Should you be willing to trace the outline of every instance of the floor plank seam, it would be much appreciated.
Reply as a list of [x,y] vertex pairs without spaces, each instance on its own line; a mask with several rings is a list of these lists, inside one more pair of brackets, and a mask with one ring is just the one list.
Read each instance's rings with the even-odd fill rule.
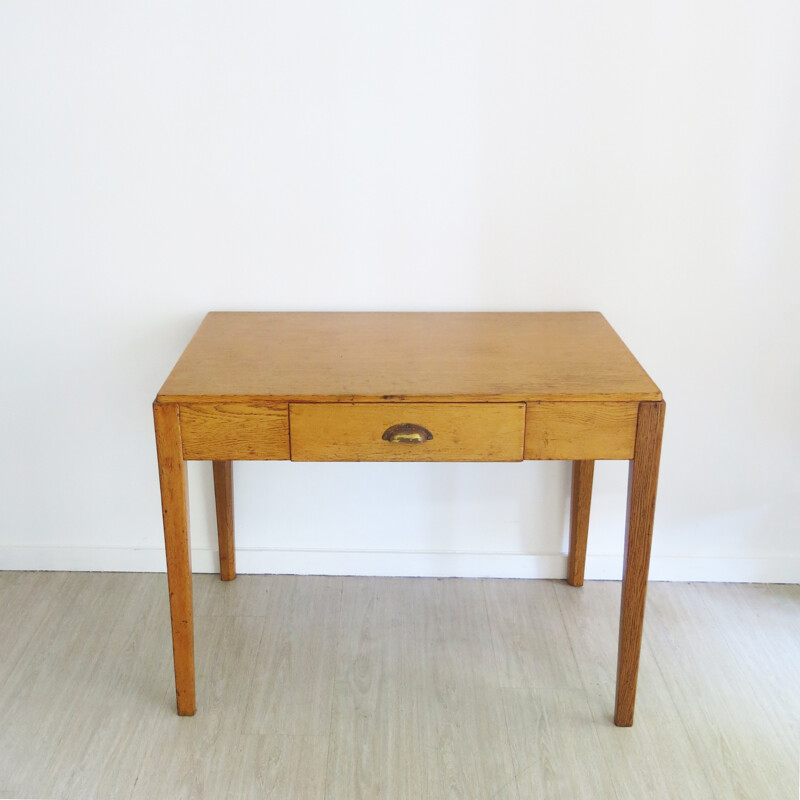
[[[608,717],[599,719],[596,715],[593,705],[589,699],[590,685],[580,668],[578,672],[581,685],[581,691],[591,726],[593,736],[599,752],[603,752],[603,744],[601,740],[600,726],[608,721]],[[555,599],[561,618],[561,623],[565,630],[573,660],[577,667],[578,661],[575,649],[574,639],[575,633],[566,616],[564,607],[558,591],[554,590]],[[612,789],[614,793],[614,800],[627,800],[620,794],[621,788],[612,773],[611,779]],[[570,587],[567,591],[583,591],[583,586],[579,587]],[[612,583],[619,584],[621,594],[621,582],[616,581]]]
[[[500,690],[502,696],[502,683],[497,652],[497,648],[495,643],[496,631],[492,623],[486,591],[487,582],[484,578],[481,583],[481,595],[483,599],[484,608],[489,628],[492,651],[492,655],[497,681],[497,685]],[[507,711],[505,701],[502,704],[507,747],[509,751],[517,797],[521,797],[520,792],[516,766],[513,751],[511,744],[511,738]]]
[[342,624],[344,601],[344,585],[345,577],[339,577],[339,608],[337,624],[336,645],[333,662],[334,666],[329,705],[329,723],[327,743],[325,773],[323,786],[324,800],[329,800],[329,785],[331,765],[331,755],[332,751],[331,742],[333,735],[333,712],[339,665],[339,654],[342,638]]
[[[694,742],[695,737],[691,728],[687,723],[686,715],[681,711],[681,705],[675,695],[675,688],[673,687],[668,675],[664,670],[664,666],[653,650],[648,637],[644,635],[643,642],[652,659],[655,664],[659,675],[662,681],[667,688],[668,695],[676,712],[681,728],[685,735],[688,742]],[[648,617],[646,612],[645,617],[645,632],[648,628]]]
[[[577,667],[578,662],[573,639],[574,633],[566,617],[562,602],[559,596],[559,592],[554,589],[553,593],[555,597],[556,604],[559,610],[561,621],[565,631],[573,661]],[[602,720],[598,720],[592,707],[588,700],[590,686],[580,669],[578,671],[580,682],[580,687],[587,701],[587,706],[595,731]],[[570,587],[577,591],[582,591],[582,587]],[[613,583],[620,583],[616,581]]]
[[[269,623],[268,617],[264,616],[258,643],[254,650],[254,658],[257,663],[262,644],[264,640],[266,627]],[[257,676],[255,669],[250,669],[250,679],[247,686],[247,694],[248,698],[252,696],[253,685]],[[248,733],[245,729],[245,716],[243,715],[239,721],[240,726],[239,735],[247,735]]]
[[[41,613],[40,618],[33,633],[28,637],[12,667],[7,672],[7,677],[13,674],[20,662],[24,657],[33,643],[39,640],[38,633],[46,623],[50,615],[55,612],[56,606],[55,600],[60,594],[56,593],[54,600],[48,603]],[[40,575],[44,573],[30,572],[24,574],[33,575]],[[66,583],[67,578],[63,577],[60,582],[62,584]],[[67,573],[55,573],[59,577]],[[49,576],[55,574],[53,573],[45,573]],[[63,612],[63,608],[57,609]],[[0,685],[1,690],[4,685]],[[20,631],[18,627],[17,633]]]

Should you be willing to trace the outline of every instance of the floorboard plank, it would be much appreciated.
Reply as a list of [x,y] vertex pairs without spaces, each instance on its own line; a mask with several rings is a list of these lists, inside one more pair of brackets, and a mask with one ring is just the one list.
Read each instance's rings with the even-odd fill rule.
[[554,585],[566,630],[583,682],[587,704],[591,711],[606,770],[612,776],[617,796],[622,800],[646,797],[650,800],[668,800],[678,797],[688,800],[713,796],[712,787],[705,776],[704,768],[689,743],[681,717],[675,705],[650,645],[650,620],[646,614],[640,666],[634,727],[622,730],[613,725],[620,593],[620,584],[616,582],[587,582],[581,589],[558,583]]
[[329,735],[332,696],[335,677],[338,634],[343,579],[336,577],[295,577],[291,580],[281,580],[284,590],[271,596],[264,619],[260,645],[253,669],[258,679],[253,681],[247,697],[243,731],[252,734]]
[[542,687],[559,688],[581,688],[582,684],[578,667],[563,622],[552,581],[488,580],[483,582],[501,686],[511,688]]
[[[763,798],[788,796],[797,791],[797,743],[787,741],[783,731],[775,728],[764,709],[762,700],[753,692],[747,664],[720,633],[719,622],[702,601],[703,594],[718,595],[728,592],[725,586],[654,584],[650,591],[648,613],[654,624],[650,625],[652,649],[682,720],[687,738],[700,761],[708,779],[720,796],[739,798]],[[747,619],[732,613],[727,622],[731,629],[736,627],[745,639],[756,632],[747,628]],[[791,701],[796,704],[797,687],[787,687]],[[774,703],[784,702],[784,698],[774,697]]]

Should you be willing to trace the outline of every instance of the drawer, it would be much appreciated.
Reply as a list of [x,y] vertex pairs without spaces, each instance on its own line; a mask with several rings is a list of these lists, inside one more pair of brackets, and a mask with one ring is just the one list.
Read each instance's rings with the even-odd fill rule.
[[525,459],[600,460],[621,460],[633,458],[639,404],[635,402],[566,402],[531,402],[527,404],[525,444]]
[[277,404],[258,402],[232,402],[228,403],[181,403],[179,409],[183,455],[187,460],[289,460],[288,404]]
[[299,461],[520,461],[523,454],[525,403],[333,403],[305,404],[291,403],[290,418],[292,460]]

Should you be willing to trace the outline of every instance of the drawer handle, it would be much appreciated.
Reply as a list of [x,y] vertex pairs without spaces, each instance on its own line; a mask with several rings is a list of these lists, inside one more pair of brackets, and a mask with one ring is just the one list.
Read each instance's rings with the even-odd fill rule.
[[420,444],[433,438],[432,433],[423,426],[411,423],[401,423],[390,426],[382,435],[382,439],[393,443],[414,444]]

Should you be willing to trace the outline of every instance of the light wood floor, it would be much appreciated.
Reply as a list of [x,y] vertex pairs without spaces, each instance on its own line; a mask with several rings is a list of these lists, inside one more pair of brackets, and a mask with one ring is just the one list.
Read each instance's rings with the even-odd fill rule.
[[617,730],[612,723],[619,583],[595,582],[578,589],[553,581],[460,580],[244,576],[227,585],[206,574],[195,576],[198,713],[193,719],[175,716],[165,575],[145,574],[20,573],[0,572],[0,798],[163,798],[343,798],[482,798],[608,798],[647,800],[662,798],[797,798],[800,745],[800,586],[650,584],[635,727]]

